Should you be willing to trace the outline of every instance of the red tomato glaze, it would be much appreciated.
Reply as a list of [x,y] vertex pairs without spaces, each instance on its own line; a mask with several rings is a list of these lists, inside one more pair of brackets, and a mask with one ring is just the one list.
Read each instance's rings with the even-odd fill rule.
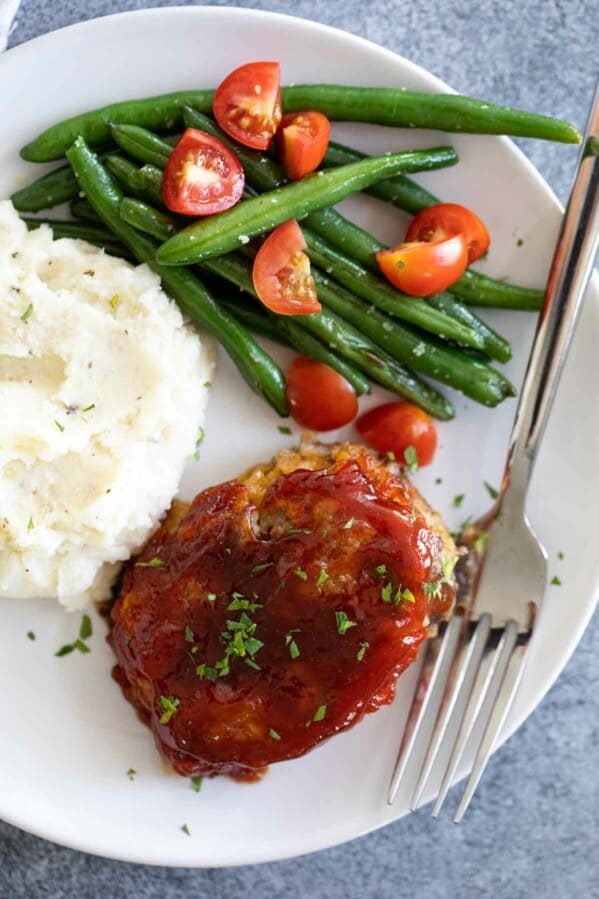
[[[120,596],[113,609],[112,643],[119,663],[115,674],[126,694],[148,720],[164,758],[183,776],[219,773],[254,780],[269,763],[296,757],[393,698],[395,678],[413,661],[424,638],[430,609],[421,584],[432,580],[439,540],[422,516],[415,513],[407,485],[366,454],[317,471],[298,469],[273,481],[257,508],[250,502],[247,487],[237,480],[200,492],[174,534],[160,528],[137,562],[128,565]],[[226,652],[242,622],[245,657]],[[446,585],[434,609],[439,614],[450,607],[454,589]],[[213,680],[216,663],[225,659],[229,672]],[[160,697],[170,700],[176,707],[169,717]]]

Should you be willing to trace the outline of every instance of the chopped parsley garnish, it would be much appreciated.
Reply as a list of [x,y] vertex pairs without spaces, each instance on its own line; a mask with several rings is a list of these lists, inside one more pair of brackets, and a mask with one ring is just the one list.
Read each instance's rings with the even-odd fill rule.
[[307,581],[308,577],[306,571],[299,567],[296,567],[293,572],[297,577],[304,581]]
[[263,647],[264,643],[260,640],[254,637],[251,637],[245,640],[244,648],[247,653],[252,657]]
[[559,560],[563,560],[564,558],[564,554],[561,550],[557,553],[557,557]]
[[416,472],[419,467],[417,452],[415,446],[408,446],[404,452],[404,460],[408,467],[411,472]]
[[453,505],[455,508],[459,508],[462,504],[465,498],[465,494],[459,494],[454,497],[453,501]]
[[350,620],[347,615],[344,611],[336,611],[336,621],[338,633],[341,635],[345,635],[350,628],[357,626],[357,622]]
[[186,835],[191,836],[189,828],[187,824],[183,824],[181,827],[181,829]]
[[83,614],[79,631],[79,637],[73,643],[63,645],[55,654],[56,657],[62,657],[67,655],[76,650],[84,654],[88,654],[91,650],[84,641],[88,639],[92,634],[92,623],[88,614]]
[[278,430],[281,434],[286,435],[292,435],[292,431],[290,427],[280,425],[279,427],[278,425]]
[[277,731],[272,728],[270,728],[268,732],[268,733],[272,740],[279,741],[281,740],[281,736]]
[[441,594],[441,581],[437,582],[426,582],[422,584],[423,591],[426,596],[433,597],[439,597]]
[[35,641],[36,637],[34,632],[32,631],[28,631],[27,634],[28,639],[32,641]]
[[25,322],[30,318],[33,313],[34,309],[33,303],[29,303],[28,307],[26,309],[20,317],[23,322]]
[[451,578],[454,570],[458,560],[458,556],[453,556],[448,558],[444,558],[442,562],[442,566],[443,581],[448,582]]
[[212,382],[208,380],[203,383],[203,387],[207,389],[210,389],[212,386]]
[[159,568],[168,567],[166,562],[157,557],[153,557],[153,558],[146,562],[139,562],[135,563],[134,567],[148,568]]
[[201,678],[205,678],[213,682],[217,680],[219,673],[217,669],[202,663],[196,667],[196,675]]
[[[226,619],[226,630],[220,633],[221,640],[226,646],[223,658],[215,662],[213,667],[203,662],[197,666],[195,670],[197,677],[206,678],[214,682],[219,677],[224,677],[230,673],[230,657],[235,656],[241,658],[248,662],[248,656],[253,658],[265,644],[253,635],[257,626],[243,610],[239,620]],[[249,601],[238,598],[242,594],[233,594],[238,597],[231,603],[245,603]],[[260,671],[260,666],[255,664],[250,666]]]
[[217,598],[217,594],[213,593],[208,593],[206,598],[207,598],[208,601],[212,602],[216,600]]
[[385,454],[385,456],[386,460],[390,462],[394,462],[396,461],[396,457],[394,452],[390,451]]
[[185,629],[185,640],[190,643],[194,643],[196,641],[195,640],[192,628],[188,625],[187,625]]
[[160,718],[160,723],[164,724],[168,723],[177,710],[181,700],[171,696],[167,697],[161,695],[159,698],[159,702],[163,710],[163,712]]
[[244,660],[246,665],[250,667],[255,670],[261,670],[261,666],[257,664],[254,660],[248,657],[247,656]]
[[257,574],[273,566],[274,562],[269,562],[256,565],[251,569],[251,575]]
[[354,519],[353,517],[346,521],[345,523],[342,527],[342,529],[351,529],[354,523]]
[[435,484],[439,485],[443,483],[443,481],[442,477],[437,477],[435,480]]
[[84,413],[92,410],[96,408],[95,402],[85,407],[82,411]]
[[300,655],[300,651],[298,646],[293,636],[294,633],[299,633],[301,630],[296,628],[289,631],[285,634],[285,644],[288,648],[291,659],[293,660],[297,659]]
[[517,247],[521,247],[524,243],[524,241],[522,238],[518,238],[517,241]]
[[70,644],[63,645],[55,654],[56,657],[62,657],[67,655],[76,650],[80,651],[81,653],[85,654],[90,652],[90,649],[82,640],[78,639]]
[[200,792],[203,778],[200,776],[195,776],[190,778],[190,785],[192,790],[197,793]]
[[87,640],[91,636],[93,631],[92,627],[92,623],[89,615],[83,614],[79,632],[79,638],[82,640]]
[[110,298],[109,303],[112,309],[115,310],[118,306],[120,302],[120,298],[118,294],[115,294]]
[[32,516],[30,516],[27,527],[27,531],[29,532],[33,530],[35,526]]
[[415,603],[415,598],[411,590],[404,588],[401,593],[401,599],[411,603]]
[[498,497],[499,493],[497,489],[493,487],[490,483],[484,481],[484,485],[489,495],[492,499],[496,499]]
[[251,601],[241,597],[242,596],[237,594],[227,607],[227,611],[235,611],[242,610],[252,612],[264,607],[259,603]]
[[391,581],[388,581],[381,589],[381,598],[383,602],[388,603],[392,601],[393,585]]
[[385,578],[387,574],[387,566],[384,564],[379,564],[375,569],[376,575],[380,578]]
[[319,706],[313,716],[312,721],[317,722],[323,720],[326,714],[327,710],[327,705],[325,704],[320,706]]
[[318,577],[316,581],[316,586],[319,587],[323,585],[329,578],[328,574],[324,568],[322,568],[319,573]]
[[135,769],[131,768],[129,768],[126,773],[126,774],[130,781],[133,781],[137,772],[136,771]]
[[65,428],[61,423],[56,420],[54,420],[54,423],[57,428],[60,432],[64,432]]
[[362,642],[356,656],[356,661],[361,662],[364,658],[366,650],[369,648],[370,644],[367,642]]
[[551,585],[559,586],[563,585],[561,579],[557,576],[553,576],[551,580]]
[[205,431],[201,426],[198,430],[198,435],[195,442],[195,450],[193,456],[194,460],[199,461],[200,457],[199,446],[200,448],[205,436]]

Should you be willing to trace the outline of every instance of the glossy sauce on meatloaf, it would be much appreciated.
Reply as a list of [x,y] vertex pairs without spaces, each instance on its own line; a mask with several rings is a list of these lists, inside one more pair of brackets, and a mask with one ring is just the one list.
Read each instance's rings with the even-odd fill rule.
[[361,447],[345,445],[331,448],[310,448],[284,455],[238,479],[202,491],[189,507],[177,510],[154,535],[141,555],[127,565],[119,597],[113,607],[111,641],[118,660],[114,675],[152,730],[162,755],[177,772],[186,776],[220,773],[255,780],[270,763],[297,757],[393,698],[396,678],[415,658],[431,619],[447,613],[456,593],[451,569],[456,550],[443,525],[397,468],[393,471]]

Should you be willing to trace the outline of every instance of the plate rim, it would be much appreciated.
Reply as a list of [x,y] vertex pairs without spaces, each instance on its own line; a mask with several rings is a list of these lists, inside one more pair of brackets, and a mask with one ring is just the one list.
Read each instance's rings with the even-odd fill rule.
[[[277,20],[288,27],[290,23],[315,32],[324,32],[334,39],[340,37],[359,51],[363,48],[373,50],[390,61],[399,61],[408,71],[434,82],[434,90],[458,93],[435,74],[400,54],[366,38],[333,26],[291,14],[243,7],[206,5],[161,7],[123,11],[96,17],[57,28],[10,48],[0,55],[0,73],[6,60],[35,53],[38,47],[50,44],[65,33],[92,31],[100,23],[110,25],[124,19],[206,17],[216,14],[233,19],[245,18]],[[166,861],[138,853],[107,851],[89,844],[85,838],[78,840],[63,840],[47,829],[2,812],[2,820],[17,828],[58,845],[100,857],[131,863],[178,868],[234,867],[251,864],[260,864],[303,856],[349,842],[397,821],[408,812],[400,812],[390,821],[369,825],[345,837],[336,835],[332,839],[311,844],[283,856],[266,851],[227,861],[217,861],[210,864],[184,861]],[[540,691],[529,701],[515,721],[511,719],[509,728],[504,728],[494,751],[498,750],[524,723],[545,697],[568,663],[595,611],[599,598],[599,567],[594,578],[593,597],[578,620],[578,625],[568,633],[568,638],[551,676],[542,683]],[[524,168],[528,178],[535,182],[556,211],[563,212],[563,208],[552,189],[526,155],[510,138],[503,136],[492,136],[508,147],[510,151]],[[593,294],[592,302],[599,306],[599,273],[594,270],[588,290]]]

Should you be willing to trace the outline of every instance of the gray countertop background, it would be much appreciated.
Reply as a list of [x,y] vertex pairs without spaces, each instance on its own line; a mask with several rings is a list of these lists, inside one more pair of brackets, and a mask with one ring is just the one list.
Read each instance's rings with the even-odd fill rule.
[[[182,899],[187,897],[281,899],[285,896],[364,899],[441,899],[491,897],[495,899],[592,899],[599,894],[599,622],[596,616],[567,668],[535,713],[493,760],[463,825],[432,821],[428,808],[360,840],[311,856],[262,866],[217,870],[182,870],[131,865],[92,857],[53,845],[0,822],[0,899],[74,899],[151,899]],[[598,70],[599,12],[596,0],[412,0],[408,3],[389,0],[273,0],[250,2],[237,1],[235,5],[291,13],[360,34],[412,59],[465,93],[570,119],[582,128]],[[71,23],[122,10],[189,4],[104,0],[22,0],[8,46]],[[566,198],[574,164],[571,148],[534,141],[520,144],[562,200]],[[43,746],[39,770],[31,773],[31,790],[43,772]],[[587,401],[595,401],[595,385],[588,385]]]

